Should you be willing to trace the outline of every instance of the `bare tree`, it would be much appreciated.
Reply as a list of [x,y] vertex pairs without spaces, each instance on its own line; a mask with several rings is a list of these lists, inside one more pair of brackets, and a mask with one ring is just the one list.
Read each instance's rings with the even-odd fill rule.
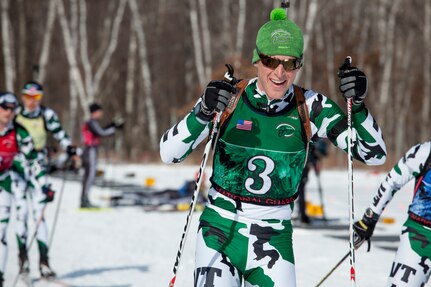
[[154,103],[152,97],[152,83],[149,63],[147,57],[147,51],[146,44],[145,35],[143,27],[136,0],[129,0],[129,3],[132,14],[133,21],[134,25],[133,26],[136,33],[139,45],[139,50],[140,68],[142,80],[144,88],[145,102],[145,106],[147,111],[149,130],[150,141],[152,149],[154,150],[157,148],[158,140],[158,131],[156,115]]
[[132,32],[130,36],[129,49],[129,55],[127,65],[127,71],[126,94],[126,103],[125,107],[126,113],[130,118],[134,110],[134,102],[135,80],[136,59],[137,47],[137,42],[136,33]]
[[[389,98],[391,83],[391,79],[393,64],[393,55],[395,43],[394,43],[396,23],[396,17],[401,0],[394,0],[391,6],[388,21],[385,32],[385,39],[386,39],[383,51],[384,51],[383,56],[383,73],[382,77],[380,93],[379,110],[379,114],[383,115]],[[381,121],[382,125],[386,120],[382,117]]]
[[[79,130],[75,128],[76,126],[76,120],[78,113],[79,102],[77,86],[76,86],[71,72],[69,72],[69,84],[70,96],[69,103],[70,107],[69,110],[69,114],[68,127],[70,131],[70,137],[75,138]],[[78,8],[78,4],[77,0],[71,0],[70,3],[70,28],[72,47],[71,47],[76,55],[79,44],[78,46],[79,29],[78,13],[79,14]],[[85,112],[87,111],[85,108]]]
[[75,54],[75,51],[72,40],[71,32],[68,26],[67,18],[65,13],[64,6],[62,1],[57,1],[57,7],[58,19],[59,19],[65,45],[66,54],[69,66],[72,81],[70,85],[76,85],[77,90],[81,105],[85,115],[88,117],[88,112],[87,107],[89,103],[84,87],[83,81],[80,74]]
[[[302,9],[302,17],[306,18],[305,23],[305,29],[303,33],[304,35],[304,53],[305,55],[309,46],[310,38],[313,33],[314,26],[316,18],[318,8],[318,4],[316,0],[310,0],[308,4],[308,9]],[[302,70],[300,70],[297,75],[296,82],[299,82],[301,78],[302,74]],[[310,68],[310,72],[311,74],[311,70]]]
[[[396,85],[397,93],[395,93],[395,100],[393,101],[395,105],[394,109],[396,117],[396,120],[388,121],[395,136],[395,155],[400,156],[404,153],[405,137],[408,121],[408,113],[412,100],[412,93],[409,92],[412,79],[413,78],[410,77],[398,80]],[[396,56],[400,63],[401,63],[398,68],[400,76],[400,78],[404,78],[404,75],[408,74],[410,69],[410,63],[412,63],[413,50],[408,45],[413,42],[414,34],[410,33],[407,37],[407,39],[398,38]]]
[[[83,68],[84,74],[84,79],[85,87],[87,94],[87,102],[93,102],[95,98],[95,94],[93,82],[93,78],[92,65],[91,65],[88,53],[87,28],[87,11],[86,4],[85,0],[79,0],[79,19],[78,23],[79,37],[79,44],[80,50],[79,48],[80,53],[79,54]],[[125,11],[123,6],[123,10],[119,9],[119,11]],[[104,56],[103,59],[107,59]]]
[[3,49],[3,53],[5,68],[5,77],[6,89],[9,91],[13,91],[15,78],[16,77],[14,56],[12,51],[13,41],[12,35],[10,32],[11,28],[10,25],[10,21],[8,12],[9,8],[9,0],[2,0],[1,3],[1,15],[2,33]]
[[36,80],[39,82],[43,83],[45,80],[47,67],[48,59],[50,52],[51,42],[56,14],[56,0],[50,0],[49,5],[48,11],[48,15],[46,21],[46,28],[43,37],[42,47],[38,63],[39,65],[39,72],[38,76]]
[[200,21],[200,27],[202,27],[202,33],[201,31],[203,47],[204,62],[205,66],[204,65],[205,76],[207,80],[209,80],[211,76],[212,64],[212,55],[211,50],[212,52],[211,39],[211,33],[210,33],[208,17],[207,12],[206,0],[198,0],[199,7]]
[[[425,22],[423,31],[424,45],[424,53],[422,53],[423,61],[423,83],[424,87],[423,96],[422,110],[421,117],[423,123],[429,122],[430,117],[430,113],[431,81],[431,56],[429,52],[431,49],[431,1],[424,1],[425,6],[424,21]],[[429,140],[429,126],[425,124],[421,124],[421,133],[420,137],[422,141]]]
[[200,86],[204,86],[208,81],[209,77],[206,72],[204,61],[204,57],[203,53],[204,53],[201,42],[202,42],[199,29],[198,18],[198,13],[196,5],[195,0],[189,0],[190,9],[189,14],[192,32],[192,37],[194,49],[194,53],[195,63],[197,71],[197,75],[199,80]]
[[238,57],[241,53],[243,49],[245,34],[246,12],[246,0],[239,0],[238,19],[236,37],[236,46],[235,44],[236,53],[238,56],[236,57],[237,61],[236,60],[235,66],[236,68],[240,68],[240,61],[238,61],[239,57]]
[[[19,45],[17,53],[18,58],[17,60],[18,64],[17,67],[17,72],[18,82],[21,82],[20,75],[21,77],[25,74],[26,64],[26,56],[27,56],[26,52],[25,45]],[[24,5],[23,0],[18,0],[18,6],[22,9],[19,9],[19,15],[18,19],[19,23],[19,34],[18,38],[19,43],[25,43],[26,27],[25,18],[25,14],[22,8],[25,4]]]
[[119,0],[119,4],[112,28],[111,37],[109,44],[103,56],[102,61],[100,65],[96,70],[91,90],[89,90],[89,94],[91,94],[90,91],[95,94],[99,94],[100,83],[103,76],[105,74],[113,54],[116,49],[118,42],[118,35],[120,31],[120,25],[123,18],[125,8],[127,1],[125,0]]

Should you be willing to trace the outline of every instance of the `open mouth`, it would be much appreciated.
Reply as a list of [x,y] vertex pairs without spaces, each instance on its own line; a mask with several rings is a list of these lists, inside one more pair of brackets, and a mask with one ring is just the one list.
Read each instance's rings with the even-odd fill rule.
[[279,86],[283,86],[286,82],[286,80],[281,81],[279,80],[270,79],[270,80],[274,85]]

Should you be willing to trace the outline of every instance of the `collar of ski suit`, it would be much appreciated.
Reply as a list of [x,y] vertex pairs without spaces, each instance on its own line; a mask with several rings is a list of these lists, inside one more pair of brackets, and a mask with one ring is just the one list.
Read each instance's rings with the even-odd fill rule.
[[251,104],[257,109],[272,113],[282,111],[294,98],[294,89],[293,85],[289,88],[284,96],[280,99],[276,99],[270,100],[265,93],[265,92],[259,89],[257,83],[257,78],[255,78],[250,80],[249,86],[247,88],[248,92],[247,93],[247,97]]
[[42,110],[41,106],[39,106],[33,111],[29,111],[27,110],[23,107],[21,107],[21,114],[25,117],[30,118],[34,118],[38,117],[42,114]]
[[0,136],[3,136],[9,133],[14,127],[13,123],[12,121],[8,123],[7,127],[0,131]]

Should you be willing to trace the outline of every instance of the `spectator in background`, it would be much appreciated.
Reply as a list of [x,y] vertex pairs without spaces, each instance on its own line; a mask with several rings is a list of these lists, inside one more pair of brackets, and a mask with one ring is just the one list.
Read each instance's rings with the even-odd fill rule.
[[114,134],[117,130],[122,128],[124,124],[123,120],[114,121],[106,127],[102,128],[99,122],[103,117],[103,110],[101,105],[97,103],[92,103],[89,107],[90,115],[90,119],[83,124],[82,131],[82,137],[84,148],[82,159],[84,170],[84,176],[82,185],[81,202],[80,204],[81,208],[87,208],[96,207],[89,200],[89,193],[96,176],[98,146],[100,145],[102,137],[106,137]]

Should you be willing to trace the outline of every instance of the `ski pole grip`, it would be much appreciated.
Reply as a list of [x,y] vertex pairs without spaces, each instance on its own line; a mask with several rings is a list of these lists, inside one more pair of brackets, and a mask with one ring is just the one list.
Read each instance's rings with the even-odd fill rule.
[[339,68],[338,73],[338,77],[342,77],[344,75],[345,71],[350,69],[351,68],[352,58],[351,56],[347,56],[344,61],[344,62]]
[[282,0],[281,3],[281,8],[282,8],[286,9],[286,13],[287,11],[287,10],[290,6],[290,1],[288,0]]
[[233,66],[229,64],[225,64],[228,70],[224,75],[224,79],[230,83],[230,84],[235,85],[237,84],[238,80],[233,76],[234,72]]

